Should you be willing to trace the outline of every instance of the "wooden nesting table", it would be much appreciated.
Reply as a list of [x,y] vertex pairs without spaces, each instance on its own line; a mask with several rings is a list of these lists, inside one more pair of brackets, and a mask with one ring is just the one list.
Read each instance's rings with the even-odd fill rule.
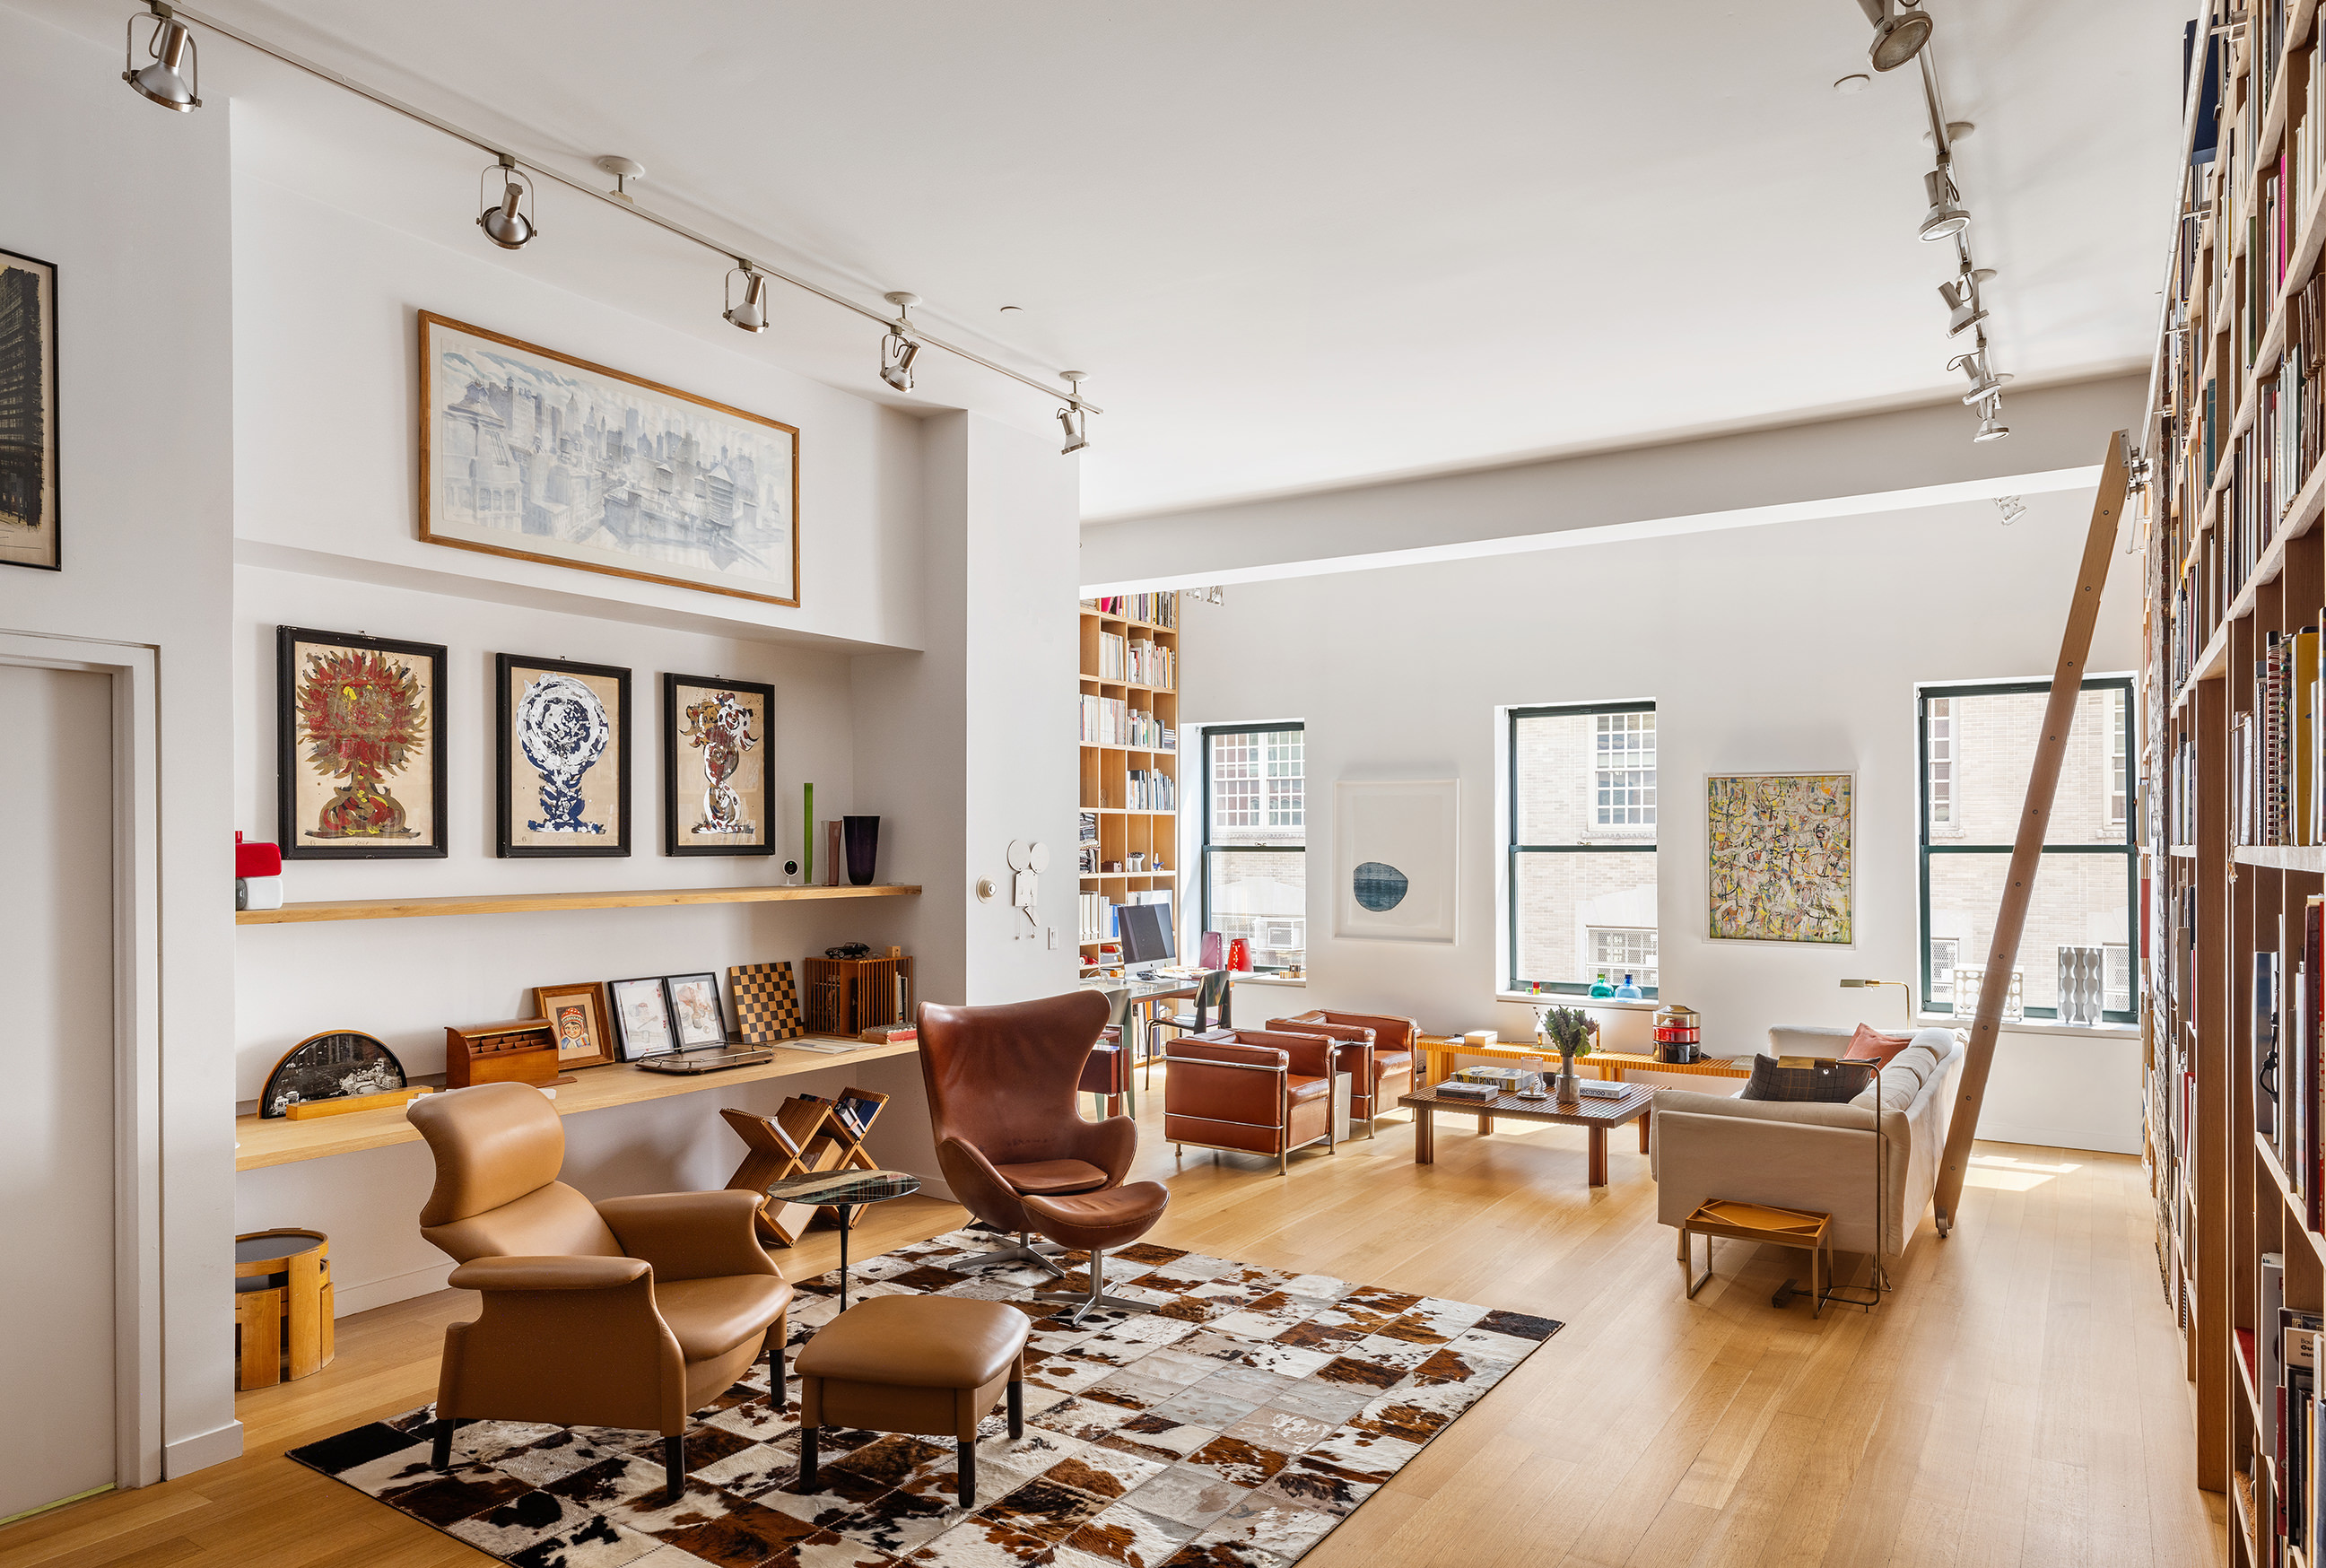
[[1526,1100],[1512,1095],[1499,1095],[1486,1100],[1439,1095],[1433,1088],[1401,1096],[1397,1103],[1415,1111],[1415,1163],[1434,1164],[1434,1113],[1440,1110],[1456,1110],[1477,1116],[1479,1134],[1490,1135],[1496,1117],[1550,1124],[1584,1127],[1588,1130],[1588,1186],[1607,1185],[1606,1139],[1608,1128],[1636,1119],[1641,1126],[1642,1151],[1647,1147],[1647,1124],[1643,1117],[1652,1103],[1653,1091],[1645,1086],[1624,1085],[1622,1098],[1586,1097],[1569,1105],[1554,1099]]

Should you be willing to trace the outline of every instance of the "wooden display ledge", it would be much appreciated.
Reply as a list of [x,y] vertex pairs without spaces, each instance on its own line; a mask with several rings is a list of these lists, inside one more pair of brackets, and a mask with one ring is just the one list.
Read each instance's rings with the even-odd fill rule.
[[[1577,1066],[1579,1076],[1595,1076],[1601,1081],[1623,1081],[1625,1072],[1637,1071],[1679,1075],[1743,1079],[1750,1077],[1750,1057],[1739,1062],[1721,1057],[1703,1057],[1689,1063],[1666,1062],[1651,1054],[1602,1051],[1577,1057]],[[1503,1041],[1484,1048],[1466,1044],[1461,1036],[1418,1036],[1429,1083],[1433,1085],[1454,1073],[1458,1057],[1477,1056],[1506,1061],[1542,1056],[1549,1063],[1547,1077],[1557,1072],[1559,1057],[1554,1047]]]
[[[659,1074],[626,1063],[579,1070],[574,1083],[560,1086],[552,1103],[561,1117],[735,1085],[810,1074],[879,1059],[917,1053],[917,1043],[908,1041],[830,1053],[778,1047],[776,1060],[769,1063],[700,1075]],[[235,1119],[236,1166],[237,1173],[421,1140],[401,1106],[301,1121],[247,1115]]]
[[672,905],[869,898],[919,895],[919,885],[874,885],[870,886],[763,886],[594,892],[479,895],[289,903],[274,910],[239,911],[235,917],[237,925]]

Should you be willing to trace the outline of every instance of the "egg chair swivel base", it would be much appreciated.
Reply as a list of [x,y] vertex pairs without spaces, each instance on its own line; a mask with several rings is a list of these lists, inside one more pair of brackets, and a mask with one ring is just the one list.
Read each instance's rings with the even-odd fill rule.
[[1156,1312],[1158,1304],[1104,1294],[1106,1249],[1125,1247],[1139,1239],[1159,1220],[1168,1202],[1168,1191],[1159,1183],[1143,1181],[1101,1192],[1047,1198],[1028,1194],[1022,1201],[1030,1218],[1044,1235],[1089,1255],[1086,1290],[1049,1290],[1035,1292],[1037,1301],[1077,1304],[1065,1316],[1076,1328],[1094,1311],[1143,1313]]

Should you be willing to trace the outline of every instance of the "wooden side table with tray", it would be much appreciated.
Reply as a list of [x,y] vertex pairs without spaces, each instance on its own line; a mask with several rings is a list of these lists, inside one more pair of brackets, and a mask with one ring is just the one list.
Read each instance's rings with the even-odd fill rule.
[[[1717,1238],[1805,1249],[1810,1253],[1810,1294],[1813,1317],[1819,1316],[1833,1278],[1829,1215],[1733,1201],[1712,1200],[1698,1207],[1679,1227],[1679,1255],[1689,1300],[1712,1279],[1711,1240]],[[1701,1277],[1694,1275],[1691,1238],[1702,1235],[1707,1240],[1707,1267]],[[1797,1291],[1790,1276],[1771,1299],[1773,1307],[1788,1306]]]

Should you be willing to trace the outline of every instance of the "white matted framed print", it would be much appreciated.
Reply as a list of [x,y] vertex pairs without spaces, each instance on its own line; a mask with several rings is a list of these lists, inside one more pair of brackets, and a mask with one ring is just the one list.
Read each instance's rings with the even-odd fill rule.
[[1854,947],[1854,772],[1708,775],[1706,784],[1709,936],[1710,940]]
[[1337,781],[1334,792],[1335,933],[1336,937],[1451,944],[1456,938],[1458,780]]

